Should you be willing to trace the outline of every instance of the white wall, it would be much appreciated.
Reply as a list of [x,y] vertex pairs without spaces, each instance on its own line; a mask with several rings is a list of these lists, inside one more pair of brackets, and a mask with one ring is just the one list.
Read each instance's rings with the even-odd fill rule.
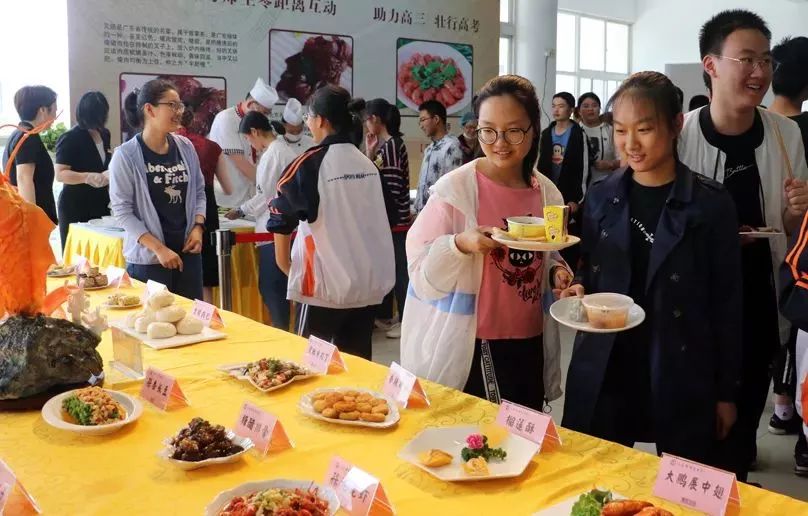
[[558,8],[562,10],[570,11],[582,14],[632,23],[636,20],[637,12],[637,0],[558,0]]
[[[43,84],[55,90],[58,96],[57,105],[62,114],[59,120],[67,123],[70,118],[69,112],[70,108],[68,78],[66,5],[65,0],[26,0],[21,2],[6,0],[0,0],[0,48],[4,48],[0,70],[0,123],[16,123],[20,120],[13,104],[13,96],[18,89],[25,85]],[[3,129],[0,133],[0,138],[8,136],[12,129]]]
[[808,35],[808,2],[793,0],[713,0],[709,2],[702,0],[636,0],[636,19],[632,31],[632,71],[656,70],[664,73],[666,64],[675,63],[694,63],[700,61],[698,46],[698,33],[702,24],[715,14],[726,9],[743,8],[755,12],[764,18],[772,32],[774,45],[786,35]]

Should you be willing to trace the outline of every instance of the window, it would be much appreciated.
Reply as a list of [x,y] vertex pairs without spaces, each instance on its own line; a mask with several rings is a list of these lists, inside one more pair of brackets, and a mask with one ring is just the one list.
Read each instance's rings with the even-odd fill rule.
[[630,66],[630,28],[628,24],[559,11],[557,19],[556,68],[556,91],[568,91],[576,97],[585,92],[593,91],[599,96],[604,105],[628,75]]
[[509,74],[513,73],[514,67],[514,45],[515,25],[513,24],[515,4],[514,0],[500,0],[499,4],[500,8],[500,27],[499,50],[499,75]]

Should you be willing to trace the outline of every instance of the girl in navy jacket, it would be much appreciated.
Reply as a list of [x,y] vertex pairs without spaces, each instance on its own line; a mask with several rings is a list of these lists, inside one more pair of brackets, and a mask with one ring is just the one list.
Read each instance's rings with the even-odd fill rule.
[[736,417],[734,402],[739,381],[741,358],[741,296],[740,247],[735,210],[728,192],[719,184],[685,167],[676,157],[676,141],[683,119],[674,86],[666,76],[656,72],[641,72],[627,79],[612,99],[616,148],[629,165],[589,189],[583,215],[582,259],[574,285],[562,293],[562,297],[601,292],[628,294],[645,310],[646,320],[634,330],[608,334],[578,333],[568,374],[563,423],[565,427],[630,446],[637,442],[655,442],[658,450],[709,464],[714,441],[725,438]]

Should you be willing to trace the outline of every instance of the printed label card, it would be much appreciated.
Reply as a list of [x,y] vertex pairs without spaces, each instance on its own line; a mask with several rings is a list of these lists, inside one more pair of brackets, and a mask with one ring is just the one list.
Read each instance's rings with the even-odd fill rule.
[[505,428],[510,432],[539,444],[541,450],[548,451],[562,444],[557,428],[552,418],[548,415],[503,399],[495,422]]
[[333,344],[324,340],[314,336],[309,336],[308,345],[304,354],[303,361],[305,366],[316,373],[327,374],[342,371],[347,371],[347,367],[343,360],[337,347]]
[[192,306],[191,315],[201,321],[205,327],[209,327],[213,329],[219,329],[224,327],[224,322],[217,307],[213,305],[197,299],[195,299]]
[[705,513],[711,516],[722,516],[736,513],[740,508],[740,497],[735,474],[663,453],[658,474],[652,491],[654,495],[687,508]]
[[182,391],[176,378],[152,367],[148,367],[145,373],[145,379],[139,395],[161,410],[166,410],[171,406],[188,406],[188,400]]
[[234,429],[237,435],[248,438],[253,441],[260,455],[265,455],[269,452],[292,448],[293,444],[289,438],[279,419],[274,415],[267,412],[252,403],[244,402]]
[[426,408],[430,404],[427,396],[417,377],[412,373],[401,366],[396,362],[392,362],[383,386],[383,393],[393,399],[404,408]]

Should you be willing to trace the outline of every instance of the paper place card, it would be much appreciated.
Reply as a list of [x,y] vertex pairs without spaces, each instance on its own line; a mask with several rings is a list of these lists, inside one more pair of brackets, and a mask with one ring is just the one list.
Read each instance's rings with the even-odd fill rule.
[[140,392],[140,396],[162,410],[167,410],[171,401],[175,401],[175,404],[182,406],[188,405],[188,401],[181,389],[178,382],[174,377],[150,366],[145,373],[145,380]]
[[394,361],[391,364],[382,389],[383,393],[391,398],[405,408],[424,408],[429,406],[429,400],[417,377]]
[[111,326],[113,353],[113,359],[109,364],[114,368],[130,378],[136,379],[140,379],[144,378],[141,341],[131,336],[115,326]]
[[148,300],[150,296],[158,292],[169,289],[164,284],[157,282],[153,280],[148,280],[146,284],[142,298],[144,303]]
[[105,273],[108,279],[109,286],[121,287],[123,286],[130,287],[133,285],[130,277],[125,269],[113,266],[108,266]]
[[255,445],[258,452],[263,456],[270,451],[278,451],[284,449],[292,448],[293,444],[286,433],[279,419],[273,415],[248,402],[244,402],[234,429],[237,435],[251,439]]
[[209,327],[214,329],[218,329],[224,327],[224,322],[217,307],[213,305],[197,299],[195,299],[192,306],[191,315],[201,321],[205,327]]
[[[33,498],[25,489],[22,484],[16,477],[12,470],[5,462],[0,459],[0,515],[4,514],[5,509],[12,508],[10,514],[33,511],[41,515],[41,510]],[[14,502],[12,507],[11,500],[15,492],[21,493],[22,497]]]
[[554,445],[561,445],[561,440],[556,425],[551,417],[540,412],[503,399],[495,422],[513,434],[518,435],[538,444],[542,450],[545,444]]
[[85,273],[89,270],[90,266],[90,262],[87,258],[83,256],[78,254],[74,254],[71,258],[71,265],[76,266],[76,273]]
[[303,360],[305,366],[314,372],[324,374],[337,371],[347,371],[347,367],[343,360],[337,347],[333,344],[314,336],[310,336]]
[[721,516],[726,515],[729,507],[740,508],[740,497],[736,478],[734,474],[687,460],[671,455],[663,454],[658,474],[652,491],[654,495],[687,508],[705,513],[712,516]]
[[339,456],[334,456],[331,461],[324,482],[334,488],[338,496],[341,505],[351,516],[388,515],[396,514],[384,489],[378,479],[358,468]]

